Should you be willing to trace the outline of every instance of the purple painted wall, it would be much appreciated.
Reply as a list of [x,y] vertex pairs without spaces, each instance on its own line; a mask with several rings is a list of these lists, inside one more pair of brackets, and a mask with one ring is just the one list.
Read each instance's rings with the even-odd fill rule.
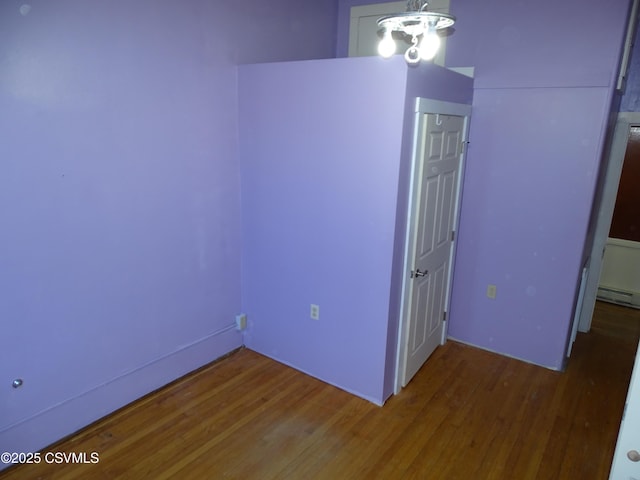
[[[449,335],[457,339],[552,368],[562,369],[568,333],[574,310],[590,216],[628,10],[627,1],[614,5],[580,1],[531,5],[520,2],[494,1],[489,7],[470,1],[456,0],[451,4],[459,18],[456,34],[449,39],[447,64],[456,66],[475,65],[476,79],[467,174],[465,178]],[[497,285],[497,299],[488,299],[485,294],[488,283]],[[542,14],[553,9],[553,17]],[[544,35],[539,27],[544,23]]]
[[447,66],[476,66],[476,88],[513,88],[559,86],[607,86],[619,62],[619,45],[625,33],[629,2],[625,0],[605,3],[598,0],[567,0],[560,2],[552,0],[542,0],[533,4],[529,2],[504,0],[491,0],[484,2],[469,0],[451,0],[451,11],[457,16],[456,31],[447,41]]
[[[582,249],[589,220],[594,183],[597,174],[603,122],[609,109],[609,97],[607,88],[544,88],[532,89],[476,90],[461,214],[452,298],[449,335],[460,340],[552,368],[561,368],[569,322],[572,317],[575,289],[582,263]],[[506,128],[502,119],[520,118],[525,111],[527,117],[515,123],[517,128]],[[497,285],[497,298],[493,300],[486,297],[487,284]]]
[[[446,65],[460,67],[475,66],[475,89],[454,281],[449,334],[459,340],[554,368],[562,367],[582,264],[591,210],[629,6],[629,1],[609,3],[579,0],[531,2],[451,0],[450,10],[458,18],[453,35],[448,38]],[[337,54],[345,56],[348,49],[348,21],[350,6],[374,2],[339,1]],[[497,284],[498,295],[494,301],[486,297],[487,284]]]
[[[202,0],[179,2],[136,1],[34,0],[27,4],[13,0],[0,3],[0,154],[3,169],[0,178],[0,280],[3,347],[0,351],[0,451],[34,451],[242,344],[242,337],[232,327],[241,306],[240,172],[237,157],[237,61],[268,61],[331,56],[334,48],[335,2],[331,0],[303,4],[293,0],[274,2],[210,2]],[[313,35],[298,36],[302,24],[311,26]],[[11,389],[13,378],[24,378],[23,388]]]
[[[443,99],[471,102],[471,80],[432,65],[409,71],[401,57],[388,61],[376,57],[292,63],[252,65],[240,67],[240,147],[242,169],[243,251],[243,308],[249,318],[246,346],[379,404],[391,394],[395,361],[397,314],[394,296],[398,294],[394,264],[398,247],[402,253],[404,237],[398,244],[398,212],[406,212],[406,207],[398,204],[401,173],[406,174],[407,148],[403,149],[403,123],[409,121],[411,133],[412,114],[404,115],[407,104],[412,110],[417,93]],[[320,305],[320,320],[310,320],[310,304]]]

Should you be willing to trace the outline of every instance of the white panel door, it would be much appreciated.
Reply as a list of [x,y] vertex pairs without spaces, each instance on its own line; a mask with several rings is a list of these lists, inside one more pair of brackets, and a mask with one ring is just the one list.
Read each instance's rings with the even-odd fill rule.
[[453,229],[457,204],[459,174],[462,155],[462,143],[464,138],[465,118],[461,116],[423,114],[418,133],[417,169],[414,188],[418,195],[413,216],[414,224],[409,254],[413,266],[407,291],[410,299],[407,325],[404,366],[402,385],[406,385],[444,338],[443,323],[449,287],[453,240]]
[[628,393],[625,411],[622,421],[615,452],[610,476],[610,480],[640,480],[640,345],[639,345]]

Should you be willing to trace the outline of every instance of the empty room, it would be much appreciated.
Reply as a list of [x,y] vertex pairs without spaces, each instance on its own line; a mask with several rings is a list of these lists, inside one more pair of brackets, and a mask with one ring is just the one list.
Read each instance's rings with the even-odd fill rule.
[[[0,358],[0,478],[495,478],[608,478],[615,462],[617,479],[640,477],[640,439],[624,433],[640,431],[632,375],[640,331],[640,311],[633,302],[640,266],[630,257],[611,263],[617,248],[640,252],[638,241],[610,232],[617,196],[638,158],[630,143],[640,125],[640,46],[637,38],[638,2],[470,0],[379,2],[368,0],[265,1],[197,0],[6,0],[0,3],[0,222],[0,313],[3,343]],[[625,229],[634,233],[639,213],[632,204]],[[631,283],[616,288],[610,279],[624,270]]]

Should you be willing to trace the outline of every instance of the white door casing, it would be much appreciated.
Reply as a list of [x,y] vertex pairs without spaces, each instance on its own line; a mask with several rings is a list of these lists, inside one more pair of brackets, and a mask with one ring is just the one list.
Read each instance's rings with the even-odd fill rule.
[[630,128],[636,125],[640,126],[640,112],[622,112],[618,114],[606,169],[602,196],[598,210],[593,243],[589,259],[589,271],[582,305],[576,305],[580,310],[580,319],[579,330],[587,333],[590,329],[601,274],[603,257],[615,206],[616,197],[626,151]]
[[416,118],[410,200],[410,210],[406,243],[402,309],[397,362],[396,393],[407,384],[431,354],[446,338],[444,315],[448,309],[454,248],[454,231],[457,222],[460,192],[460,182],[471,106],[421,99],[417,99]]
[[640,480],[640,428],[638,427],[640,424],[640,343],[636,354],[636,358],[628,392],[625,408],[614,455],[610,476],[610,480]]

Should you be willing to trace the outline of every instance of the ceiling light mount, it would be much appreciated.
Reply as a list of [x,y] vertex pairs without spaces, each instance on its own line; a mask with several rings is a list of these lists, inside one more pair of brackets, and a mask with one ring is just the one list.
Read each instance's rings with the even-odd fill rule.
[[378,48],[380,55],[387,58],[393,55],[397,49],[392,34],[398,32],[408,38],[411,43],[404,56],[408,64],[416,64],[423,60],[432,60],[438,51],[441,41],[437,32],[452,26],[456,20],[454,16],[447,14],[427,11],[428,2],[409,0],[407,4],[407,12],[389,15],[377,19],[377,24],[383,31],[383,36]]

